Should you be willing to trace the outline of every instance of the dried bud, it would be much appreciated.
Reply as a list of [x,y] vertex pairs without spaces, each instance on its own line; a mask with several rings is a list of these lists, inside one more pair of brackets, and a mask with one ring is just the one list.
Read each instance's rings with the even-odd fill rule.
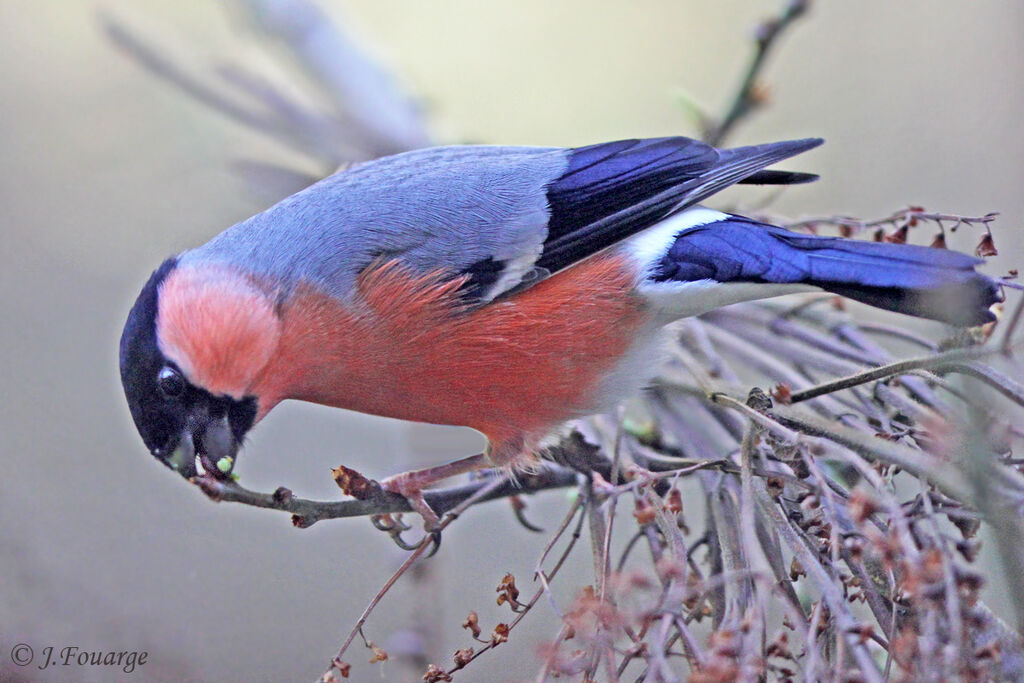
[[343,678],[348,678],[350,674],[351,666],[349,663],[335,657],[332,663],[333,665],[339,672]]
[[776,638],[767,646],[765,653],[767,657],[775,657],[787,659],[791,659],[793,655],[789,652],[788,645],[788,634],[785,632],[780,632]]
[[974,562],[978,555],[982,543],[976,539],[965,539],[956,543],[956,548],[967,562]]
[[763,106],[771,101],[771,89],[766,85],[759,83],[755,83],[749,90],[748,100],[749,104],[755,107]]
[[636,499],[634,512],[632,513],[640,525],[645,525],[653,523],[656,517],[656,513],[652,506],[642,497]]
[[366,645],[372,650],[373,654],[369,662],[370,664],[389,660],[388,659],[388,653],[376,645],[372,642],[370,642]]
[[462,623],[462,628],[470,630],[474,638],[479,638],[482,632],[478,622],[478,614],[474,611],[470,611],[465,622]]
[[998,252],[995,246],[993,237],[991,233],[986,233],[980,241],[975,250],[976,255],[980,257],[988,257],[998,255]]
[[857,634],[860,643],[863,644],[872,638],[874,634],[874,629],[872,625],[868,623],[863,623],[851,628],[849,632]]
[[427,669],[422,678],[425,683],[448,683],[453,680],[450,674],[448,674],[445,670],[441,669],[434,664],[430,664]]
[[473,648],[465,648],[461,649],[458,649],[454,654],[453,658],[456,668],[461,669],[465,667],[472,659],[474,654]]
[[932,242],[929,246],[933,248],[946,249],[947,246],[944,233],[940,232],[935,235]]
[[855,523],[862,523],[878,510],[878,506],[873,496],[861,489],[855,489],[850,495],[848,505],[849,513]]
[[491,642],[495,645],[507,642],[510,628],[506,623],[498,623],[495,627],[492,633]]
[[669,513],[678,514],[683,511],[683,504],[680,489],[673,487],[670,490],[667,496],[665,504],[665,508]]
[[365,477],[355,470],[344,466],[340,466],[332,470],[332,474],[335,481],[344,494],[348,495],[360,500],[364,500],[373,494],[375,487],[379,490],[379,485]]
[[518,601],[519,591],[515,583],[514,577],[511,573],[507,573],[500,582],[496,589],[499,594],[497,598],[497,603],[499,606],[507,602],[514,610],[518,610],[523,607]]
[[909,228],[909,224],[904,224],[892,232],[884,237],[884,241],[889,243],[902,244],[906,244]]
[[804,576],[806,576],[806,572],[795,556],[791,561],[790,576],[791,581],[795,581]]
[[854,232],[854,227],[848,224],[839,224],[838,231],[840,236],[845,238],[849,238],[853,236]]
[[765,482],[767,492],[772,498],[777,499],[784,493],[785,483],[783,479],[779,477],[768,477]]
[[956,584],[961,598],[967,605],[972,607],[976,604],[979,597],[979,593],[984,584],[984,579],[980,574],[966,569],[958,568],[956,572]]
[[873,241],[877,242],[881,242],[885,241],[885,234],[883,228],[879,228],[875,230],[872,236]]
[[771,397],[780,404],[787,405],[791,403],[791,386],[785,382],[779,382],[771,391]]

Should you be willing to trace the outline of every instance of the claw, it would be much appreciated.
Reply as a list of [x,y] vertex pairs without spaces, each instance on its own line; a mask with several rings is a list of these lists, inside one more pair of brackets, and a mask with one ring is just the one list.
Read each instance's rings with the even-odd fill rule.
[[371,515],[370,520],[376,529],[386,532],[392,532],[396,530],[400,533],[413,528],[402,521],[401,516],[394,516],[390,514]]
[[423,519],[425,531],[431,532],[437,528],[440,522],[438,515],[432,510],[424,498],[422,486],[411,473],[403,473],[384,480],[380,485],[386,490],[401,495],[407,500],[413,511],[418,512]]
[[526,506],[519,496],[513,496],[509,498],[514,514],[519,523],[528,530],[537,533],[543,532],[543,529],[531,523],[526,517],[524,511]]
[[441,532],[439,528],[427,532],[418,542],[410,544],[401,536],[404,532],[410,530],[411,526],[389,515],[375,515],[370,518],[375,528],[388,534],[399,548],[406,551],[414,551],[420,548],[425,542],[430,542],[435,546],[425,557],[430,558],[440,549]]

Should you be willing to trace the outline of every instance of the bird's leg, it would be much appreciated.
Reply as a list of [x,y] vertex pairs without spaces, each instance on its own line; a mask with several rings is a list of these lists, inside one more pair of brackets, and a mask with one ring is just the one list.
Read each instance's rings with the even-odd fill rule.
[[424,528],[428,531],[434,531],[439,525],[439,517],[428,505],[423,495],[423,490],[435,483],[447,478],[492,466],[493,464],[485,452],[434,467],[400,473],[382,481],[381,485],[384,489],[398,494],[406,498],[413,510],[421,515],[424,521]]

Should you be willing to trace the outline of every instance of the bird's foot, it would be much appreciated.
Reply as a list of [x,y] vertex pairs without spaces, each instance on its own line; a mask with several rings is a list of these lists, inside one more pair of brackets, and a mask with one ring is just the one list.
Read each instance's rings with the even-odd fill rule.
[[402,520],[401,515],[382,514],[370,516],[370,520],[374,527],[389,534],[394,542],[401,550],[414,551],[418,549],[425,543],[432,543],[434,547],[427,556],[428,558],[434,555],[440,548],[441,536],[440,528],[429,531],[417,543],[409,543],[402,537],[402,533],[412,528]]
[[426,470],[405,472],[388,478],[382,481],[381,485],[384,490],[398,494],[405,498],[414,512],[420,514],[424,523],[424,529],[428,532],[432,532],[440,526],[440,519],[426,501],[423,492],[425,485],[422,474]]

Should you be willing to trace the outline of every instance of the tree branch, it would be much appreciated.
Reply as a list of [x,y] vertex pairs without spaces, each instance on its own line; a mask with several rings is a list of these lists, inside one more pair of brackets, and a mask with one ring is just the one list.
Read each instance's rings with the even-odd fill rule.
[[764,104],[766,99],[763,91],[759,89],[758,79],[768,54],[781,36],[795,21],[805,14],[810,4],[810,0],[787,0],[785,6],[777,16],[763,22],[758,28],[756,34],[755,51],[750,63],[726,113],[719,122],[705,125],[703,140],[712,145],[719,146],[733,129],[738,124],[755,110]]

